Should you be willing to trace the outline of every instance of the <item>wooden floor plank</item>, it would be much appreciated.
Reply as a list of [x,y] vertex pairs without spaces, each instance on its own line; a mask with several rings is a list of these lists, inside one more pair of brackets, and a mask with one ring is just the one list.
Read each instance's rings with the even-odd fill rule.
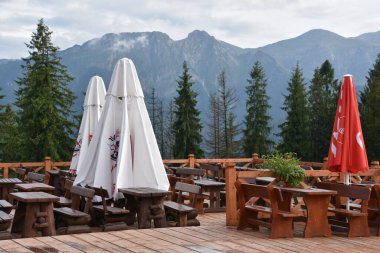
[[0,240],[0,248],[5,251],[8,252],[18,252],[23,253],[34,252],[24,247],[12,240]]
[[125,248],[121,247],[115,244],[109,242],[105,240],[92,235],[92,233],[86,233],[81,234],[76,234],[72,236],[76,238],[77,238],[97,247],[104,250],[104,251],[115,252],[128,253],[133,252]]
[[78,238],[73,235],[61,235],[59,236],[54,236],[54,238],[66,244],[83,252],[99,253],[102,252],[111,252],[102,248],[96,247],[96,246]]
[[58,249],[62,252],[73,253],[78,253],[83,252],[79,250],[64,243],[60,241],[55,238],[51,237],[37,237],[35,239],[40,241],[48,245],[54,246],[54,248]]
[[380,238],[375,236],[364,238],[347,238],[346,234],[334,232],[332,237],[328,238],[323,237],[303,238],[304,223],[295,223],[295,238],[269,239],[270,230],[265,228],[255,231],[251,229],[239,230],[234,227],[226,227],[225,222],[225,213],[208,213],[198,217],[202,226],[188,227],[175,227],[148,229],[131,229],[122,231],[104,232],[98,232],[83,234],[5,240],[0,241],[0,252],[38,252],[42,253],[53,252],[66,252],[73,253],[88,252],[92,253],[103,252],[120,252],[153,253],[162,252],[173,253],[177,252],[184,253],[222,252],[235,253],[254,253],[258,252],[271,253],[295,252],[302,253],[325,253],[329,252],[336,253],[347,252],[352,253],[371,252],[378,253],[380,246]]

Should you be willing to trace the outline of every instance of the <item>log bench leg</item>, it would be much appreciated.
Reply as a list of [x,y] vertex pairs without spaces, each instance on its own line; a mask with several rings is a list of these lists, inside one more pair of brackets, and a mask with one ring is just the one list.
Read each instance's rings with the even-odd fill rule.
[[271,233],[270,237],[271,239],[282,238],[293,238],[293,218],[289,218],[273,217],[272,225],[271,229]]
[[350,216],[352,217],[348,217],[348,225],[349,229],[348,233],[348,237],[369,237],[370,235],[370,233],[368,225],[368,220],[366,216],[358,217],[354,217]]
[[177,213],[178,220],[179,224],[180,227],[184,227],[187,226],[187,213]]

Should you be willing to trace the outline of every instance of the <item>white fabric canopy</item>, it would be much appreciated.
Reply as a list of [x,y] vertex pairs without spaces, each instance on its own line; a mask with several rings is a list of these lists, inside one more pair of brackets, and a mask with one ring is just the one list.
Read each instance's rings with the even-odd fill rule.
[[169,184],[157,143],[144,101],[144,97],[134,64],[130,59],[123,58],[117,62],[111,80],[107,93],[104,109],[87,154],[83,165],[83,173],[79,173],[74,183],[83,185],[87,184],[107,189],[111,196],[117,197],[117,189],[127,187],[149,187],[166,190],[169,188]]
[[97,76],[93,76],[90,80],[87,89],[84,101],[84,109],[81,123],[77,139],[75,145],[71,163],[70,168],[70,172],[77,173],[81,167],[90,142],[94,133],[95,128],[98,122],[101,115],[105,100],[105,96],[106,92],[105,88],[104,83],[101,77]]

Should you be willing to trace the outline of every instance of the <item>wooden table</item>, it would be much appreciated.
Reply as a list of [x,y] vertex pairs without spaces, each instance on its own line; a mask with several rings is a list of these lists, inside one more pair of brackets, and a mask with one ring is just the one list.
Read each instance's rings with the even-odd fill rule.
[[151,221],[153,218],[155,227],[167,227],[166,221],[165,210],[163,204],[164,198],[172,193],[169,191],[161,190],[153,188],[145,187],[139,187],[135,188],[120,188],[117,190],[125,195],[126,199],[126,209],[131,212],[127,215],[127,225],[133,225],[135,221],[136,214],[137,212],[138,225],[138,229],[151,228]]
[[51,186],[47,184],[41,183],[26,183],[24,184],[16,184],[15,187],[17,189],[20,191],[25,192],[32,192],[41,191],[49,193],[53,193],[55,191],[55,187]]
[[21,233],[21,237],[34,237],[38,235],[38,231],[41,231],[41,234],[48,236],[56,235],[54,215],[53,212],[53,202],[59,201],[59,197],[49,194],[45,192],[18,192],[9,194],[18,201],[17,206],[11,230],[12,233]]
[[294,188],[280,187],[284,200],[284,208],[290,208],[290,204],[293,194],[297,193],[302,196],[307,210],[306,224],[304,232],[304,237],[307,238],[314,236],[324,236],[328,237],[331,236],[331,230],[327,214],[330,201],[331,195],[335,195],[338,193],[335,191],[327,190],[315,188],[307,188],[303,189],[299,188]]
[[11,202],[11,200],[9,198],[9,192],[10,194],[13,190],[16,184],[24,183],[19,179],[17,178],[2,178],[4,179],[0,179],[0,198]]
[[204,212],[223,212],[225,211],[225,207],[221,207],[220,203],[220,194],[221,190],[225,187],[225,183],[211,180],[194,180],[194,184],[201,186],[203,192],[210,192],[210,197],[209,195],[210,201],[210,205],[209,207],[204,209]]

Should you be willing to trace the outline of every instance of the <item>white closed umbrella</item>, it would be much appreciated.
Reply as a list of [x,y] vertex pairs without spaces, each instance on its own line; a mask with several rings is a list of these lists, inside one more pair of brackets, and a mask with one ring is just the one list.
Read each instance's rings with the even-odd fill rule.
[[[106,188],[111,196],[117,197],[117,189],[127,187],[149,187],[168,190],[169,185],[158,147],[146,109],[140,83],[133,62],[129,59],[124,58],[118,61],[115,67],[107,94],[104,109],[84,162],[83,173],[79,173],[75,180],[74,184],[89,185]],[[142,137],[141,134],[146,134],[146,137]]]
[[73,173],[78,173],[81,167],[86,153],[89,145],[93,136],[95,128],[98,122],[102,112],[105,100],[105,96],[106,92],[105,88],[104,83],[101,77],[97,76],[93,76],[90,80],[87,89],[83,105],[84,109],[83,113],[80,127],[77,139],[75,145],[71,163],[69,171]]

